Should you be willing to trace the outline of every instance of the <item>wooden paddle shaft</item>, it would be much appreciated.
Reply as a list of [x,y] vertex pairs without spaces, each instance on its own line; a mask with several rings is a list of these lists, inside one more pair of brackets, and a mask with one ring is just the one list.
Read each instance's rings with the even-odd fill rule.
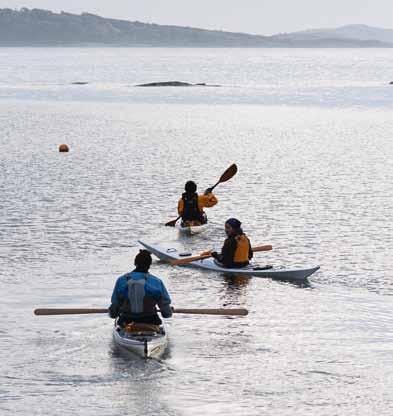
[[39,309],[35,309],[34,312],[35,315],[56,315],[79,314],[87,314],[104,313],[108,313],[108,309],[104,308],[67,308],[63,309],[51,308],[43,308]]
[[176,313],[191,314],[197,314],[218,315],[235,315],[244,316],[248,315],[248,310],[243,308],[235,309],[183,309],[177,308],[172,312]]
[[[104,313],[108,313],[108,309],[100,308],[41,308],[33,310],[35,315],[59,315],[82,314],[89,314]],[[191,309],[177,308],[173,310],[173,313],[190,314],[222,315],[235,315],[244,316],[248,314],[247,309],[240,308],[238,309]]]
[[182,265],[190,263],[194,261],[206,259],[211,257],[211,254],[205,254],[201,255],[189,257],[188,257],[180,259],[171,260],[169,261],[171,265]]
[[272,250],[272,245],[261,245],[263,246],[258,246],[252,247],[252,250],[253,252],[268,251]]
[[[211,254],[202,254],[202,255],[183,258],[181,259],[172,260],[171,259],[170,264],[175,265],[182,265],[190,263],[194,261],[201,260],[211,257]],[[252,251],[255,252],[268,251],[272,250],[272,246],[270,245],[264,245],[260,246],[252,247]]]

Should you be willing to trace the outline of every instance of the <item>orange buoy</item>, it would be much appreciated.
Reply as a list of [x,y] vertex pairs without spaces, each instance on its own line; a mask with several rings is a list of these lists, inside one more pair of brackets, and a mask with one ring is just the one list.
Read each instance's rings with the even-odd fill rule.
[[62,145],[59,145],[59,152],[68,152],[69,150],[69,149],[68,145],[64,144],[60,144]]

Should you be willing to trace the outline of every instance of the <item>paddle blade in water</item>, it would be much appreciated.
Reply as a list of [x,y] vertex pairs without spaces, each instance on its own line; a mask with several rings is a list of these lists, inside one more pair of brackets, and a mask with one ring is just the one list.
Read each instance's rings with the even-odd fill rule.
[[176,220],[173,220],[168,222],[164,225],[167,226],[174,227],[176,223]]
[[176,223],[180,218],[180,216],[174,220],[172,220],[166,223],[165,226],[168,226],[173,227],[177,224]]

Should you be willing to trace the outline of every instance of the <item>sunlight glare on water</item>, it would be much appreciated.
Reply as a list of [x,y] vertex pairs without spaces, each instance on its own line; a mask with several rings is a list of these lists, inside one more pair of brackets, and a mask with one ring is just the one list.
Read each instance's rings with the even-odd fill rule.
[[[128,50],[60,49],[1,49],[0,55],[9,57],[8,66],[0,65],[0,190],[0,273],[2,300],[0,307],[0,409],[2,414],[65,415],[225,415],[230,412],[248,416],[264,414],[297,415],[369,414],[390,415],[392,411],[393,334],[392,329],[393,260],[392,213],[392,89],[380,85],[384,69],[393,63],[387,50],[352,51],[352,58],[342,51],[248,51],[157,50],[157,61],[147,49]],[[209,248],[219,249],[224,239],[223,222],[234,215],[240,219],[253,244],[273,244],[273,251],[255,254],[258,262],[290,267],[321,265],[305,287],[261,278],[228,277],[195,269],[177,268],[155,261],[150,271],[164,280],[176,307],[247,307],[251,313],[245,318],[176,315],[168,321],[169,347],[162,359],[144,361],[117,350],[111,339],[112,321],[104,315],[35,317],[32,312],[35,307],[107,307],[116,277],[132,269],[139,239],[198,253]],[[196,179],[200,191],[214,184],[223,172],[234,161],[239,167],[238,175],[215,189],[220,204],[208,211],[210,227],[206,233],[189,238],[162,224],[176,217],[176,204],[187,179]],[[223,84],[221,88],[132,90],[135,83],[165,80],[178,63],[169,79]],[[68,85],[72,80],[92,81],[86,88]],[[70,153],[58,153],[59,143],[68,143]],[[73,56],[78,56],[69,67],[60,69]],[[351,78],[345,70],[350,63],[354,66]],[[238,60],[240,68],[228,65]]]

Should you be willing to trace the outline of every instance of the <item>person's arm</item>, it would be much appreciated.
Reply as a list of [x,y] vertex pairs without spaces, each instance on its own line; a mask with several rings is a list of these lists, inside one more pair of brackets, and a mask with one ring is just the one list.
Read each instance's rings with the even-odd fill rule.
[[202,208],[208,208],[212,207],[218,203],[218,200],[215,195],[211,192],[198,196],[198,201],[199,209],[202,210],[204,209]]
[[111,298],[111,303],[114,304],[119,305],[120,307],[121,302],[120,298],[119,300],[120,284],[120,278],[118,278],[115,284]]
[[109,313],[109,316],[114,319],[118,317],[120,313],[120,309],[121,301],[119,298],[119,289],[120,283],[119,285],[120,277],[116,282],[111,298],[111,304],[108,309]]
[[161,314],[163,318],[170,318],[172,315],[171,300],[169,295],[164,284],[161,281],[161,295],[157,303],[160,309]]
[[178,201],[178,213],[181,217],[183,215],[184,209],[184,202],[182,198]]
[[221,254],[222,258],[221,262],[226,266],[228,267],[232,265],[234,261],[234,257],[237,246],[237,243],[235,238],[228,238],[227,240],[226,238],[224,245],[223,245]]
[[[221,254],[216,252],[217,251],[214,251],[209,254],[211,254],[211,258],[212,257],[218,261],[218,262],[222,263],[222,256]],[[204,254],[203,252],[202,254]]]

